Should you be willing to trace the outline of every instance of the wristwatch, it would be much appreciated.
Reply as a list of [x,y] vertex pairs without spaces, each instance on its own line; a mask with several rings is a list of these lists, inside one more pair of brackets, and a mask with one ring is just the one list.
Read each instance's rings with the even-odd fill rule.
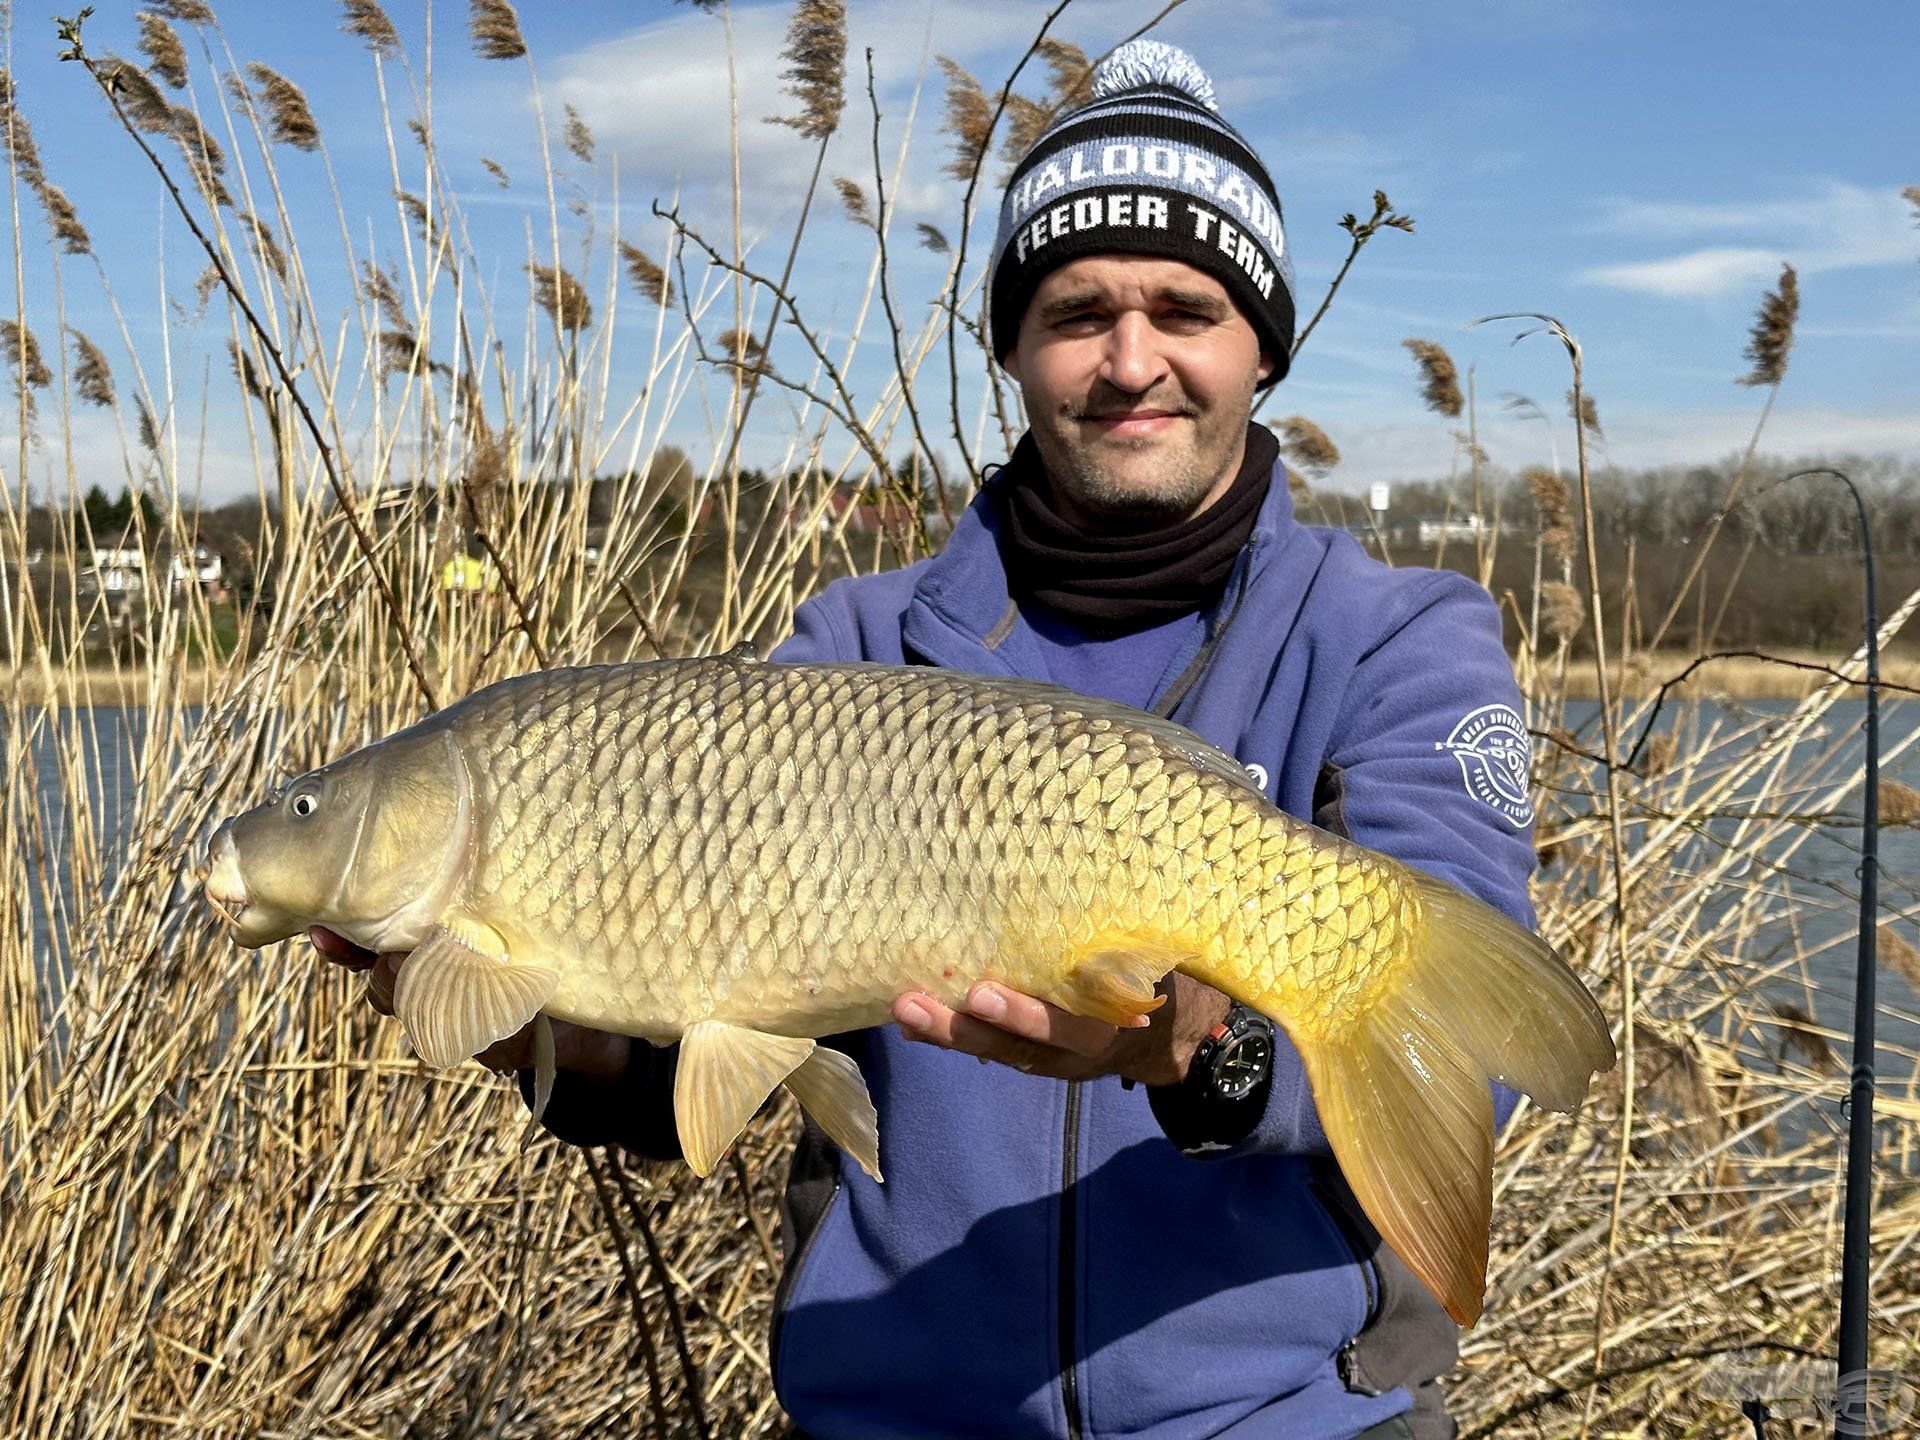
[[1185,1079],[1171,1086],[1148,1086],[1150,1106],[1171,1141],[1185,1153],[1196,1154],[1228,1147],[1246,1137],[1260,1121],[1271,1087],[1275,1048],[1273,1024],[1261,1014],[1236,1002],[1203,1040],[1192,1056]]

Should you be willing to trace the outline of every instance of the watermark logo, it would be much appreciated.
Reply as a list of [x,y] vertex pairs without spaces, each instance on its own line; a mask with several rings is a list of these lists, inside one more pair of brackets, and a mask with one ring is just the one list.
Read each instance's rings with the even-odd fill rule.
[[1852,1372],[1841,1381],[1834,1360],[1808,1359],[1784,1362],[1749,1351],[1736,1351],[1707,1363],[1699,1375],[1694,1394],[1701,1398],[1720,1401],[1737,1410],[1757,1404],[1773,1419],[1818,1421],[1838,1435],[1863,1437],[1911,1435],[1920,1412],[1920,1386],[1897,1372],[1881,1369]]
[[1510,706],[1495,703],[1470,712],[1456,725],[1446,741],[1435,744],[1435,749],[1450,751],[1458,759],[1467,791],[1493,809],[1516,829],[1526,828],[1535,817],[1529,793],[1531,752],[1529,735],[1521,718]]

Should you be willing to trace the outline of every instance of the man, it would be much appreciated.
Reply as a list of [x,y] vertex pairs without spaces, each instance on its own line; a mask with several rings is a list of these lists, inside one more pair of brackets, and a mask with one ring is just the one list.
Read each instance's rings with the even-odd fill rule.
[[[1482,783],[1485,738],[1525,745],[1494,604],[1461,576],[1377,565],[1346,536],[1295,521],[1272,434],[1249,421],[1255,392],[1285,375],[1293,332],[1292,273],[1272,184],[1245,141],[1217,115],[1205,78],[1181,51],[1137,41],[1101,65],[1090,104],[1049,128],[1011,178],[991,270],[991,328],[998,359],[1021,386],[1031,430],[967,511],[942,555],[899,572],[838,582],[801,608],[777,661],[875,660],[1044,679],[1174,717],[1238,757],[1278,805],[1456,883],[1530,924],[1526,882],[1533,860],[1526,800]],[[1175,975],[1149,1026],[1121,1031],[984,983],[959,1013],[918,992],[898,998],[892,1027],[847,1038],[874,1094],[889,1180],[876,1186],[809,1124],[795,1157],[771,1350],[778,1394],[802,1436],[1430,1437],[1453,1433],[1435,1380],[1455,1357],[1455,1327],[1361,1217],[1328,1150],[1298,1058],[1283,1035],[1203,984]],[[670,1097],[674,1052],[562,1026],[562,1074],[546,1122],[563,1139],[676,1155]],[[526,1065],[524,1036],[481,1056],[494,1065]],[[390,1005],[391,956],[369,978],[377,1005]],[[363,969],[374,960],[321,933],[327,951]]]

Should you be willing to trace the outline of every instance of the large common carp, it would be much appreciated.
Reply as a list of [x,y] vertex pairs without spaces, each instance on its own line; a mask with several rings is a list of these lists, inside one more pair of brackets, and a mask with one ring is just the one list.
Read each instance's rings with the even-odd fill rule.
[[206,891],[246,945],[263,945],[323,924],[368,949],[409,951],[393,1001],[413,1047],[431,1066],[452,1067],[541,1014],[680,1046],[674,1108],[688,1163],[704,1175],[779,1084],[878,1179],[875,1116],[858,1068],[814,1038],[884,1023],[896,995],[918,987],[952,1005],[988,977],[1077,1013],[1123,1023],[1157,1006],[1156,983],[1177,968],[1283,1025],[1303,1058],[1324,1130],[1350,1184],[1382,1236],[1464,1324],[1479,1315],[1488,1246],[1493,1078],[1566,1111],[1615,1057],[1605,1021],[1580,981],[1542,940],[1451,886],[1287,816],[1267,801],[1236,762],[1179,725],[1053,686],[917,667],[762,663],[742,651],[725,657],[546,671],[495,684],[386,739],[290,782],[273,800],[222,825],[211,840]]

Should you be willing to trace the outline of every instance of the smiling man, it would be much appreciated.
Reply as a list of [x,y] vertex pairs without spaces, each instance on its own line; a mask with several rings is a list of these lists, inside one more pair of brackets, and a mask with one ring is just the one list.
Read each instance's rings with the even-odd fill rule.
[[[801,607],[776,660],[915,663],[1042,679],[1174,717],[1237,757],[1277,805],[1454,882],[1529,924],[1530,813],[1464,783],[1481,734],[1525,738],[1493,601],[1461,576],[1378,565],[1347,536],[1296,521],[1272,433],[1251,421],[1253,396],[1287,372],[1294,325],[1292,269],[1268,172],[1215,108],[1206,78],[1182,51],[1136,41],[1099,66],[1090,103],[1052,125],[1017,168],[1004,201],[990,283],[992,343],[1023,395],[1030,429],[971,505],[941,555],[902,571],[841,581]],[[1121,1031],[987,982],[956,1011],[919,992],[898,997],[893,1026],[843,1038],[875,1096],[888,1182],[876,1185],[810,1125],[793,1160],[771,1352],[778,1395],[802,1437],[1014,1436],[1339,1440],[1452,1435],[1437,1379],[1453,1362],[1457,1333],[1439,1305],[1361,1219],[1328,1148],[1299,1059],[1282,1033],[1203,984],[1175,974],[1150,1024]],[[561,1074],[545,1123],[564,1139],[674,1156],[673,1051],[557,1025]],[[370,993],[385,1009],[399,957],[372,958],[320,933],[324,951],[370,974]],[[496,1066],[528,1063],[524,1036],[481,1057]]]

